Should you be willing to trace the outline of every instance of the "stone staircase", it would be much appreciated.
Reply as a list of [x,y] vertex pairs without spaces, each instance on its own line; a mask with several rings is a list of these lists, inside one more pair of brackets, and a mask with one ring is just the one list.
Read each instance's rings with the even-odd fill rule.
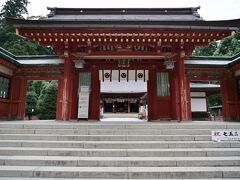
[[16,121],[14,122],[0,122],[0,180],[58,180],[70,180],[77,179],[86,180],[109,179],[113,180],[122,179],[213,179],[240,179],[240,142],[215,142],[211,141],[211,129],[240,129],[240,123],[212,122],[171,123],[131,122],[81,122],[77,123],[69,122],[41,121]]

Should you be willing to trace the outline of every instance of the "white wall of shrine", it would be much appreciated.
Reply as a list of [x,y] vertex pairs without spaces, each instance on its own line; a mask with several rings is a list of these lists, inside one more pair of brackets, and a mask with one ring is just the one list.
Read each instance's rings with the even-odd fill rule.
[[204,92],[191,92],[191,111],[194,112],[207,112],[207,104],[206,93]]
[[115,81],[101,81],[101,93],[138,93],[147,92],[147,82],[141,81],[132,81],[134,80],[126,81],[120,81],[113,80]]

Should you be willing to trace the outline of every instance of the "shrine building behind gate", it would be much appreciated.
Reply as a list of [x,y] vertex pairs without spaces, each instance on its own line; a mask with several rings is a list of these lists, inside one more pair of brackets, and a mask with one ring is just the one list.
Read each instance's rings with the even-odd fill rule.
[[221,89],[223,104],[223,115],[226,120],[239,118],[240,114],[239,93],[240,85],[239,74],[240,76],[239,56],[228,58],[215,58],[190,57],[195,47],[207,45],[211,42],[219,40],[231,35],[232,32],[240,27],[240,20],[204,21],[197,12],[198,8],[128,9],[91,9],[69,8],[49,8],[50,14],[44,20],[30,20],[6,18],[7,22],[16,28],[16,34],[45,46],[51,46],[58,56],[16,57],[6,52],[1,52],[0,73],[4,87],[4,92],[8,89],[7,98],[0,98],[0,118],[24,119],[27,84],[27,80],[58,80],[58,88],[57,111],[56,120],[83,119],[99,120],[100,108],[100,81],[147,81],[147,95],[149,120],[191,120],[190,81],[209,80],[217,80],[221,82]]

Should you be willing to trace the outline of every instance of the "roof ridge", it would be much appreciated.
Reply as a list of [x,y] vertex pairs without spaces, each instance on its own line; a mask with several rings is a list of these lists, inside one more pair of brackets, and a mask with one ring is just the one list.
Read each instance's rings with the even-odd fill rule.
[[149,14],[157,14],[161,15],[166,14],[166,15],[170,14],[179,15],[189,15],[189,14],[200,18],[200,14],[199,16],[198,11],[200,9],[200,5],[196,7],[183,7],[175,8],[177,7],[168,8],[170,7],[160,8],[112,8],[73,8],[53,7],[47,7],[48,10],[50,10],[50,14],[48,14],[48,17],[52,17],[56,15],[84,15],[99,14],[103,15],[110,14],[108,15],[119,14],[144,14],[148,13]]
[[152,9],[192,9],[197,10],[201,8],[200,6],[194,6],[196,7],[190,6],[188,7],[161,7],[157,8],[159,7],[155,7],[139,8],[131,8],[127,7],[113,8],[115,7],[109,8],[86,8],[78,7],[80,8],[72,7],[73,8],[69,7],[47,7],[48,10],[57,9],[62,9],[66,10],[71,9],[87,9],[85,10],[90,9],[98,10],[117,9],[115,10],[124,9],[139,10],[143,9],[141,10]]

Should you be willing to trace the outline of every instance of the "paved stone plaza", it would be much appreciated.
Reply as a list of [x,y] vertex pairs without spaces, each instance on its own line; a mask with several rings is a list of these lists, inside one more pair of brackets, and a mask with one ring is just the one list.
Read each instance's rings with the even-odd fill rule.
[[104,122],[91,122],[87,121],[69,122],[47,120],[37,121],[4,121],[0,122],[0,179],[3,180],[33,180],[80,179],[175,179],[240,179],[240,141],[213,142],[211,139],[211,129],[240,129],[240,123],[220,122],[210,121],[212,122],[153,122],[135,121],[125,118],[122,122],[118,119],[110,119]]

